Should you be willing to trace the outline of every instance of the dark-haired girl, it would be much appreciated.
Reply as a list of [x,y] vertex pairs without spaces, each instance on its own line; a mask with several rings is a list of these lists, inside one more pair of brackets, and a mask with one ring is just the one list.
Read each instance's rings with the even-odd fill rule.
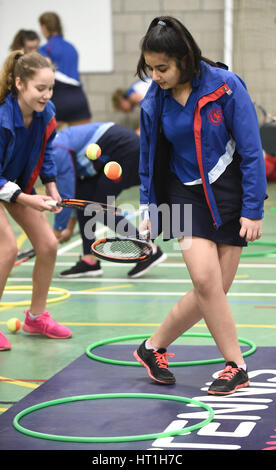
[[39,36],[38,35],[35,31],[31,30],[20,29],[17,33],[16,33],[10,46],[10,51],[14,51],[22,49],[25,53],[37,52],[39,46],[40,40]]
[[[180,21],[171,17],[160,17],[153,20],[142,42],[140,58],[137,71],[140,78],[150,73],[153,82],[141,106],[141,140],[140,169],[141,187],[140,192],[142,220],[140,230],[150,229],[153,237],[169,225],[170,232],[168,238],[177,238],[194,287],[180,299],[151,338],[143,343],[133,355],[145,366],[151,378],[158,382],[169,384],[175,383],[175,376],[169,371],[166,348],[182,334],[203,318],[226,363],[225,368],[209,388],[208,393],[221,395],[232,393],[238,389],[249,385],[247,370],[239,345],[234,320],[226,295],[232,283],[239,263],[242,247],[261,237],[266,185],[264,161],[255,111],[243,81],[221,64],[217,64],[203,57],[198,46],[190,33]],[[162,220],[162,226],[157,226],[161,218],[152,217],[152,208],[163,202],[171,209],[175,205],[180,207],[180,219],[177,228],[173,218]],[[183,234],[185,206],[192,207],[189,237]]]
[[[24,55],[19,50],[10,54],[4,63],[0,79],[0,251],[0,298],[1,298],[10,272],[14,264],[17,254],[17,242],[6,212],[20,225],[30,240],[37,254],[33,272],[33,288],[30,308],[25,311],[26,315],[22,330],[32,334],[39,334],[53,338],[67,338],[72,335],[71,331],[51,318],[49,312],[45,310],[48,292],[55,264],[57,248],[57,241],[44,211],[50,209],[46,202],[49,199],[61,200],[55,184],[56,170],[52,155],[52,141],[55,135],[56,124],[53,104],[49,101],[52,95],[54,80],[54,69],[45,58],[36,52]],[[39,175],[45,187],[46,195],[35,194],[34,185]],[[0,331],[0,350],[12,349],[8,339]]]

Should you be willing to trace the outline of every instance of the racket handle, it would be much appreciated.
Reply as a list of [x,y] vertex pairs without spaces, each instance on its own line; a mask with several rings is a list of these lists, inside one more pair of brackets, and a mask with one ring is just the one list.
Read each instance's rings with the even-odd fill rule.
[[145,230],[142,232],[140,232],[140,238],[145,240],[148,239],[150,233],[149,230]]
[[57,207],[58,203],[57,201],[53,200],[46,200],[45,203],[50,206],[53,207]]

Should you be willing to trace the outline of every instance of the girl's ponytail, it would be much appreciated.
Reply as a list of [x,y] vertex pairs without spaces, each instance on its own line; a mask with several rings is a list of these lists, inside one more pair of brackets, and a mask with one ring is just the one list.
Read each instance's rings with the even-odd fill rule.
[[15,76],[14,72],[15,70],[16,64],[19,58],[23,56],[23,52],[20,50],[16,50],[9,54],[4,63],[2,69],[0,73],[0,105],[5,101],[8,94],[11,93],[16,94],[15,83]]

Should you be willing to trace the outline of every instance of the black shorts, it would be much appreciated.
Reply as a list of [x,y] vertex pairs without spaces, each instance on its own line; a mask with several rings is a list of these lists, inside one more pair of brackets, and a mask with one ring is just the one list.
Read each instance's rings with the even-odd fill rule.
[[[245,239],[240,237],[239,232],[241,227],[239,222],[241,210],[242,199],[241,176],[238,160],[234,160],[227,168],[223,174],[211,185],[220,215],[223,223],[218,229],[216,228],[206,201],[202,184],[188,186],[181,183],[179,179],[172,172],[169,177],[167,188],[168,201],[170,209],[170,218],[169,237],[164,237],[164,239],[180,238],[184,234],[205,238],[218,243],[236,246],[247,246]],[[179,222],[175,223],[172,216],[172,205],[179,205]],[[192,209],[191,217],[184,218],[185,210],[184,205],[191,205]]]
[[56,120],[68,123],[81,120],[90,119],[92,115],[90,111],[88,101],[83,90],[81,86],[77,86],[61,83],[63,82],[56,81],[54,86],[53,95],[51,100],[54,104],[56,108]]

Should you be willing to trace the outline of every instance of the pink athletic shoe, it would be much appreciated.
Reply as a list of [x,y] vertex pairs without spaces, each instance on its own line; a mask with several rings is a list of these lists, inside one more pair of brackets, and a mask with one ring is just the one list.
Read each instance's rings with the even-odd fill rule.
[[4,336],[4,335],[0,330],[0,351],[5,350],[10,350],[12,346],[11,345],[11,344],[8,339]]
[[72,336],[72,332],[66,327],[61,325],[51,318],[50,314],[47,310],[41,315],[38,318],[32,319],[29,314],[29,308],[24,312],[26,316],[22,329],[26,332],[33,334],[38,334],[57,339],[69,338]]

